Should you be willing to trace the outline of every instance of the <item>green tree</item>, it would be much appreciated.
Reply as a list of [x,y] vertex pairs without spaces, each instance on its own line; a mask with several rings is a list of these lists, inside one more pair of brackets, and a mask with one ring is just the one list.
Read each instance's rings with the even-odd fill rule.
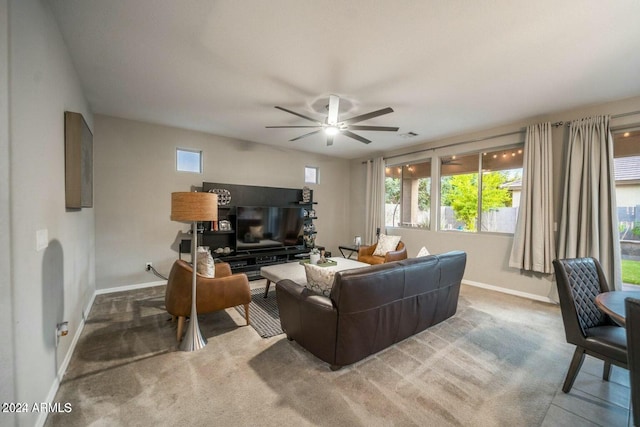
[[395,204],[399,203],[400,199],[400,178],[385,177],[385,203],[390,204]]
[[512,193],[508,190],[504,184],[508,182],[508,176],[502,172],[488,172],[483,174],[482,183],[483,187],[482,196],[482,208],[483,212],[497,208],[511,206],[512,202]]
[[430,207],[430,188],[431,182],[430,178],[420,178],[418,186],[418,206],[421,211],[429,211]]
[[[464,174],[443,177],[441,185],[442,201],[442,206],[451,206],[458,221],[464,222],[467,230],[472,231],[476,231],[478,204],[478,173]],[[512,200],[511,194],[504,186],[508,179],[507,175],[500,172],[489,172],[483,174],[482,208],[483,212],[493,209],[510,205]]]

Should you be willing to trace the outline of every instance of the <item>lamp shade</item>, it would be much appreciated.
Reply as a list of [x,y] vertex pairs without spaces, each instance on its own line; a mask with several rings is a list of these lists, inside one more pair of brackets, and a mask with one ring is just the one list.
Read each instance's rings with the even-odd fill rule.
[[171,194],[171,220],[188,222],[199,221],[216,221],[218,218],[218,199],[217,194],[204,192],[175,192]]

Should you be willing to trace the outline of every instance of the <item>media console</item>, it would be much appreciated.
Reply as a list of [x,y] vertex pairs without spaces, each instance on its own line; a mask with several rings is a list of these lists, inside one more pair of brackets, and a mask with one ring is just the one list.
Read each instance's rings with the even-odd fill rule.
[[229,264],[234,273],[245,273],[250,280],[260,279],[260,268],[264,266],[284,263],[297,260],[309,253],[309,248],[295,246],[276,249],[249,251],[243,251],[233,255],[216,257],[220,260]]
[[[230,199],[227,204],[219,206],[219,218],[217,230],[213,228],[211,223],[203,224],[200,245],[209,247],[215,259],[229,263],[233,273],[245,273],[250,280],[260,279],[260,268],[264,266],[284,263],[294,261],[303,257],[312,249],[308,242],[321,249],[325,249],[315,245],[316,231],[312,221],[316,219],[315,212],[316,202],[313,202],[313,191],[310,191],[310,198],[303,201],[303,190],[299,189],[269,187],[203,182],[202,191],[211,191],[218,192],[223,189],[226,197]],[[238,207],[262,207],[290,208],[294,207],[303,208],[306,212],[300,232],[300,237],[305,237],[297,242],[269,248],[244,248],[238,247],[237,242],[244,237],[236,229],[238,221]],[[220,221],[224,221],[230,225],[231,229],[220,230]],[[228,247],[228,253],[219,252]]]

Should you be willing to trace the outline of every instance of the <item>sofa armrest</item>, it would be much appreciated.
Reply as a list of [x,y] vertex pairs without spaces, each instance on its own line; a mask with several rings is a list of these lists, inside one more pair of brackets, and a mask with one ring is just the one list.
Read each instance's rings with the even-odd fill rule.
[[395,261],[404,260],[402,259],[407,259],[407,252],[406,247],[403,247],[402,249],[394,251],[390,251],[385,254],[385,263]]
[[333,364],[335,356],[335,351],[338,313],[330,298],[318,294],[290,280],[282,280],[276,283],[276,295],[282,329],[290,340],[294,340],[319,358],[329,363]]

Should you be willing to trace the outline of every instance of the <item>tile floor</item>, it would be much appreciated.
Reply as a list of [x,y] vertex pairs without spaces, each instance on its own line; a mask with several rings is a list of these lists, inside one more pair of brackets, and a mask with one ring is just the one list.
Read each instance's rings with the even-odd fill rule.
[[[570,393],[566,394],[559,388],[546,415],[542,426],[546,427],[569,426],[580,426],[633,427],[632,417],[630,408],[630,394],[628,370],[613,366],[609,382],[603,381],[602,376],[603,363],[597,359],[587,356],[578,376]],[[558,362],[565,363],[568,369],[570,360]]]

